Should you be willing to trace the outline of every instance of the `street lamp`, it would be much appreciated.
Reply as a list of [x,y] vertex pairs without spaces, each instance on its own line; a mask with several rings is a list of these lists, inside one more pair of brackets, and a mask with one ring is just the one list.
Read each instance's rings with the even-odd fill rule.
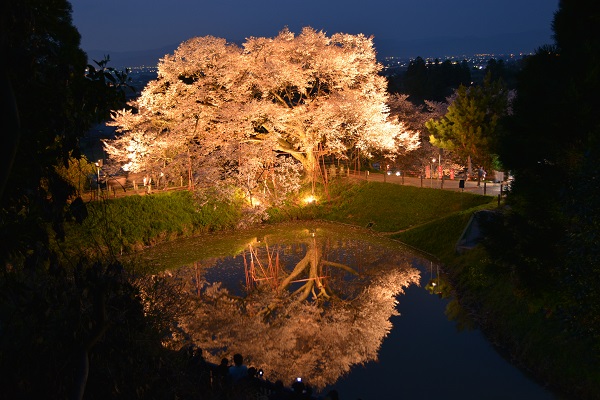
[[443,171],[441,161],[441,155],[442,149],[440,149],[438,156],[437,178],[440,183],[439,187],[442,188],[443,188]]
[[97,186],[98,200],[100,197],[100,169],[103,165],[103,163],[102,159],[99,159],[95,164],[97,168]]
[[430,164],[430,186],[432,189],[432,185],[433,171],[435,167],[436,158],[432,158],[432,164]]

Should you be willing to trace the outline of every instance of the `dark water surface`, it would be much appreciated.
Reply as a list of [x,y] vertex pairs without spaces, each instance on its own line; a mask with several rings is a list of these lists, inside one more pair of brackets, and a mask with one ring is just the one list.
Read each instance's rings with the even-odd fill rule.
[[[187,285],[185,290],[203,295],[193,295],[198,318],[181,322],[212,363],[239,351],[245,356],[249,365],[264,369],[266,378],[283,380],[287,385],[297,375],[325,393],[332,387],[339,391],[341,400],[400,399],[553,399],[557,397],[527,377],[498,354],[478,330],[458,330],[456,321],[450,321],[444,312],[451,300],[431,293],[425,288],[431,278],[437,276],[437,266],[394,241],[380,237],[369,231],[328,223],[282,224],[266,229],[177,241],[149,249],[140,254],[137,261],[157,271],[165,269]],[[246,277],[251,261],[255,261],[253,291],[246,291]],[[272,286],[272,282],[280,281],[297,271],[296,282],[285,286]],[[275,275],[267,272],[268,255],[281,267]],[[305,292],[308,298],[302,302],[294,301]]]
[[[356,367],[351,374],[340,379],[335,386],[343,400],[398,399],[461,399],[484,400],[527,399],[531,400],[558,399],[552,393],[533,381],[499,355],[479,330],[457,330],[456,322],[447,320],[445,310],[449,300],[439,298],[420,287],[410,286],[402,297],[397,308],[401,315],[392,318],[394,328],[383,342],[378,362],[372,362],[363,367]],[[426,276],[429,265],[425,263],[419,266]]]

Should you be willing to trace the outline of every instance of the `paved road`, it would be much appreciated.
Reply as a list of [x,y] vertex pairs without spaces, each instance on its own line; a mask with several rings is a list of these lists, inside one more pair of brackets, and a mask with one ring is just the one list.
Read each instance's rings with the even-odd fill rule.
[[506,183],[481,182],[478,187],[477,181],[466,181],[464,189],[459,187],[459,179],[452,180],[448,179],[441,180],[435,179],[430,179],[414,177],[404,177],[393,175],[384,175],[380,173],[374,173],[366,174],[366,171],[359,174],[355,174],[351,171],[350,176],[359,179],[365,179],[369,181],[393,183],[427,188],[440,189],[456,191],[462,191],[472,193],[497,197],[502,192],[506,189]]

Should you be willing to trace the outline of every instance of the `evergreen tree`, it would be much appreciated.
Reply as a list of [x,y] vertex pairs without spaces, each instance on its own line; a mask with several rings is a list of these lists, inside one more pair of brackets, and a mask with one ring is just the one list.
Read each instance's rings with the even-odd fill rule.
[[485,71],[486,75],[490,73],[493,81],[501,80],[505,86],[509,89],[515,89],[516,85],[516,75],[520,68],[520,62],[514,62],[508,65],[502,60],[498,60],[491,58],[488,62],[486,66]]
[[446,115],[439,119],[433,119],[427,122],[425,126],[431,134],[430,141],[435,146],[452,151],[457,155],[462,162],[466,164],[470,162],[480,165],[487,169],[491,169],[493,163],[495,139],[500,118],[508,113],[508,93],[500,82],[492,82],[489,75],[483,85],[468,88],[461,85],[458,90],[456,98],[448,108]]

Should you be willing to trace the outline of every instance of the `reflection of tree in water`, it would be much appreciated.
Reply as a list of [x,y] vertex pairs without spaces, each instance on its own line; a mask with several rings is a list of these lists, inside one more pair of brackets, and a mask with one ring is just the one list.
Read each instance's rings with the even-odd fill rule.
[[[186,290],[194,305],[193,313],[180,321],[180,329],[202,348],[210,361],[217,362],[223,357],[238,352],[244,355],[248,364],[265,370],[269,379],[289,382],[298,375],[317,388],[333,383],[353,366],[377,359],[377,354],[383,339],[391,329],[390,317],[396,314],[396,297],[411,283],[418,284],[420,275],[404,254],[357,241],[338,241],[309,237],[303,244],[275,250],[254,245],[248,267],[254,260],[253,273],[255,287],[243,298],[233,296],[219,283],[209,284],[205,282],[198,295],[196,267],[186,267],[176,272],[178,276],[187,276],[188,286]],[[305,254],[288,270],[280,263],[278,269],[273,265],[278,259],[279,252],[284,254],[304,248]]]
[[[289,272],[282,268],[279,257],[279,251],[270,249],[266,243],[264,249],[250,246],[248,254],[250,261],[246,262],[247,255],[244,254],[244,262],[246,269],[246,286],[250,289],[263,289],[267,287],[275,289],[278,294],[285,293],[289,290],[296,301],[303,301],[311,298],[316,301],[325,301],[336,296],[335,284],[343,281],[346,274],[359,278],[360,274],[358,270],[342,262],[331,260],[332,244],[330,239],[325,239],[319,242],[315,236],[304,239],[302,243],[295,243],[293,251],[298,252],[299,247],[305,253],[301,260],[296,263],[293,269]],[[358,283],[359,279],[346,280],[346,284],[354,283],[353,288]],[[346,243],[345,249],[351,248],[350,244]],[[270,311],[269,307],[264,311]]]

